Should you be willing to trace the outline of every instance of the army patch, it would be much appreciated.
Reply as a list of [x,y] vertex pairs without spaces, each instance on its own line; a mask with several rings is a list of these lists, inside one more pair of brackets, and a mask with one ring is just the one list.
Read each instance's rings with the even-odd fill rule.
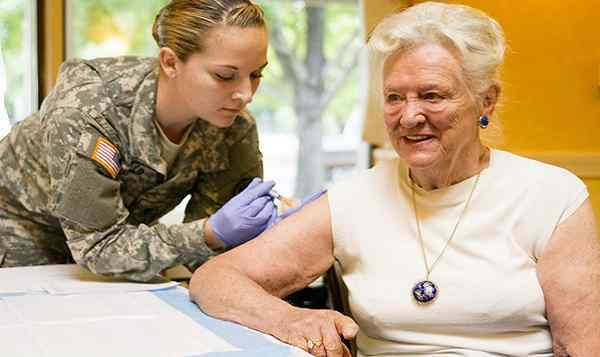
[[121,166],[120,154],[116,146],[103,137],[99,137],[96,142],[96,144],[92,155],[92,159],[109,173],[109,174],[113,179],[117,177],[118,173],[120,172]]

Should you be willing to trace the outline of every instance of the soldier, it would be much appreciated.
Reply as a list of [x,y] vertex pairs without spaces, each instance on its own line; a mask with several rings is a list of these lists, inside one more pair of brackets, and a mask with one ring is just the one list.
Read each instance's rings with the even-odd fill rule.
[[[158,58],[125,57],[67,61],[62,65],[56,86],[42,104],[40,111],[17,124],[0,144],[0,267],[66,263],[75,262],[98,274],[144,281],[152,278],[166,268],[180,264],[196,267],[221,250],[238,245],[258,235],[279,217],[269,192],[275,183],[261,181],[263,168],[255,121],[244,109],[251,100],[260,82],[261,73],[267,64],[267,31],[262,10],[249,0],[173,0],[156,15],[152,33],[160,49]],[[156,222],[189,194],[191,198],[186,208],[184,223],[167,226]]]

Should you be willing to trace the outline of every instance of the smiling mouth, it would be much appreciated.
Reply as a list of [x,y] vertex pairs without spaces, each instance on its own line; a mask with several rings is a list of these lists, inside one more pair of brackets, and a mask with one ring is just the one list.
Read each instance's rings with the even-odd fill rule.
[[428,140],[433,138],[435,136],[425,135],[408,135],[404,137],[405,139],[406,140],[410,142],[420,142]]

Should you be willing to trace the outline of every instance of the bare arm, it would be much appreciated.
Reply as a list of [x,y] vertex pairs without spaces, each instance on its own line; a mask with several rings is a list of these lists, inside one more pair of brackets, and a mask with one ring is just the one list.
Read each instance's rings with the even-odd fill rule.
[[538,263],[537,274],[544,292],[549,323],[553,339],[554,352],[556,357],[571,356],[595,356],[600,350],[600,242],[593,211],[590,203],[587,199],[575,213],[558,226]]
[[349,339],[353,338],[358,328],[351,319],[331,310],[310,310],[293,307],[279,298],[304,287],[321,275],[331,266],[334,260],[330,217],[327,197],[323,196],[300,211],[284,220],[256,239],[211,260],[196,270],[191,281],[190,294],[193,300],[206,312],[216,317],[236,322],[272,335],[283,341],[307,350],[307,340],[322,341],[324,346],[318,351],[309,351],[318,355],[341,356],[347,354],[339,336],[340,334]]

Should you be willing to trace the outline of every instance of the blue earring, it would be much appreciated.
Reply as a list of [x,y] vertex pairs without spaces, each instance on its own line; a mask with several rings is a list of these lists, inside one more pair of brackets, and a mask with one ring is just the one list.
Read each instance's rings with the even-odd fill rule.
[[485,115],[484,115],[479,118],[479,126],[483,129],[487,128],[489,124],[489,118]]

